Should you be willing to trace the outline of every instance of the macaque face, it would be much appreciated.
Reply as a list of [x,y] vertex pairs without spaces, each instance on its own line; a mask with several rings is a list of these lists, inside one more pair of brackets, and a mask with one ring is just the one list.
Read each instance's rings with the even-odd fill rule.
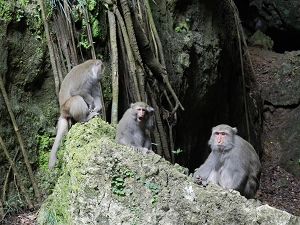
[[222,125],[224,124],[216,126],[212,129],[212,133],[211,137],[209,141],[209,144],[213,150],[230,150],[233,146],[234,148],[234,138],[237,132],[237,128],[233,128],[227,125]]
[[141,107],[137,107],[136,111],[137,109],[137,120],[138,122],[142,122],[146,112],[145,108]]
[[228,133],[224,132],[215,131],[214,133],[215,141],[215,145],[219,146],[224,145],[226,136],[228,135],[226,134]]

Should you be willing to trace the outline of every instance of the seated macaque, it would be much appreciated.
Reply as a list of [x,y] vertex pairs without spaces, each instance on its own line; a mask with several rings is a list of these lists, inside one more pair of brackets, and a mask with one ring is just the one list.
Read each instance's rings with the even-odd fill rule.
[[153,132],[155,124],[154,113],[154,109],[150,106],[143,102],[135,102],[137,103],[131,104],[131,106],[124,114],[117,126],[116,139],[116,143],[122,144],[128,146],[130,146],[139,151],[145,154],[151,152],[152,152],[151,147],[151,141],[149,136],[146,132],[147,129]]
[[239,136],[237,134],[237,129],[224,124],[216,126],[212,130],[212,134],[208,143],[210,146],[212,151],[204,163],[194,174],[194,183],[205,185],[209,182],[215,183],[224,188],[229,189],[233,189],[238,191],[247,198],[253,198],[255,195],[259,187],[261,167],[259,157],[251,144]]
[[50,154],[49,161],[49,169],[52,169],[54,167],[56,159],[56,153],[58,149],[60,142],[64,135],[68,130],[68,119],[70,118],[77,122],[86,122],[95,116],[99,115],[99,112],[102,108],[100,96],[99,82],[105,69],[101,60],[89,60],[78,65],[71,69],[64,79],[61,85],[59,96],[60,112],[61,114],[58,121],[58,125],[57,134]]

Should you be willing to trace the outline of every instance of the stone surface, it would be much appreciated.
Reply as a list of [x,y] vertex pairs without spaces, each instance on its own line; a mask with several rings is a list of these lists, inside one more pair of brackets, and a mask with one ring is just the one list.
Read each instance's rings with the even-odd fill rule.
[[269,27],[274,27],[278,29],[278,30],[283,29],[285,29],[292,28],[296,30],[300,30],[299,18],[299,14],[300,2],[297,0],[282,1],[280,0],[250,0],[249,3],[250,6],[255,7],[259,14],[260,15],[265,19],[266,19]]
[[249,45],[259,47],[263,49],[270,50],[272,50],[274,43],[271,39],[270,37],[269,37],[259,30],[258,30],[250,37],[249,44]]
[[299,116],[300,110],[299,106],[300,100],[300,95],[299,91],[300,87],[300,51],[285,52],[285,54],[280,54],[255,48],[251,48],[250,51],[252,55],[253,64],[256,73],[255,78],[261,91],[261,96],[264,102],[264,130],[267,135],[263,137],[265,143],[264,154],[269,156],[287,171],[300,178],[300,162],[299,164],[300,154],[299,148],[300,142],[300,131],[299,129],[300,125]]
[[248,200],[240,195],[237,191],[227,190],[211,184],[204,188],[194,184],[191,177],[184,174],[184,168],[172,165],[156,154],[150,154],[144,155],[124,146],[114,144],[114,128],[97,117],[84,124],[77,124],[73,126],[69,133],[65,151],[65,161],[64,172],[57,183],[53,193],[42,206],[38,218],[38,224],[46,224],[50,219],[58,224],[129,224],[160,224],[164,225],[203,224],[270,224],[274,225],[293,224],[300,224],[299,218],[280,210],[262,204],[255,200]]

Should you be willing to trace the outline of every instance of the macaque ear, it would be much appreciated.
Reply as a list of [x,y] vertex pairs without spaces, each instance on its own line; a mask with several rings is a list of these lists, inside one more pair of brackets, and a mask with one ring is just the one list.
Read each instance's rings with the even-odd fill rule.
[[236,127],[235,127],[233,128],[232,129],[233,133],[236,134],[238,133],[238,131]]
[[96,66],[97,66],[101,65],[102,67],[102,62],[98,60],[95,61]]
[[154,112],[154,108],[150,106],[148,106],[147,105],[146,110],[150,113]]

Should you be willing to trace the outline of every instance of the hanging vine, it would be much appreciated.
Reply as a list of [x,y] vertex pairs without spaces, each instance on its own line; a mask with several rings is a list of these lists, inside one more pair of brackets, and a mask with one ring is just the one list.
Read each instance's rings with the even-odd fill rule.
[[[109,0],[97,2],[95,1],[73,1],[72,4],[68,1],[51,0],[51,8],[53,28],[55,32],[55,38],[50,35],[49,27],[45,26],[49,49],[52,53],[51,61],[53,66],[56,86],[56,91],[58,90],[64,74],[72,67],[78,63],[77,58],[80,54],[83,61],[83,55],[90,55],[91,58],[97,58],[97,43],[95,40],[94,30],[96,26],[92,23],[104,11],[99,12],[99,8],[104,7],[109,11],[106,12],[107,18],[106,22],[109,27],[109,41],[106,42],[110,51],[111,77],[112,86],[111,109],[111,116],[110,120],[112,124],[117,124],[118,120],[118,112],[119,98],[124,91],[126,92],[122,101],[126,100],[128,105],[133,102],[140,101],[148,102],[155,108],[156,118],[156,128],[152,136],[154,140],[157,152],[168,160],[174,163],[174,156],[172,152],[174,146],[172,134],[173,125],[170,125],[165,115],[169,117],[175,116],[178,109],[184,110],[169,81],[168,75],[165,64],[163,50],[153,19],[151,9],[148,0],[141,1],[133,0],[121,0],[113,1]],[[168,104],[167,106],[161,106],[164,98]],[[78,29],[80,22],[81,20],[81,30]],[[45,20],[45,24],[48,24],[44,15]],[[90,52],[86,52],[89,48]]]
[[110,11],[108,11],[108,16],[110,32],[110,36],[111,56],[112,78],[112,102],[111,119],[111,123],[113,124],[117,124],[118,122],[118,104],[119,84],[118,63],[118,51],[117,46],[116,27],[116,23],[114,14]]
[[[107,0],[108,9],[115,14],[121,30],[117,37],[121,39],[118,43],[124,42],[125,46],[125,52],[120,50],[120,56],[123,60],[124,68],[128,65],[130,78],[128,83],[124,85],[134,92],[134,99],[130,99],[133,102],[142,100],[148,102],[155,108],[156,118],[156,128],[153,134],[155,142],[157,153],[163,156],[169,161],[174,162],[174,156],[172,152],[174,147],[172,130],[173,128],[168,122],[164,123],[165,118],[161,115],[165,114],[159,97],[162,93],[169,103],[168,107],[170,112],[169,115],[173,116],[179,107],[184,110],[169,81],[167,71],[165,65],[162,46],[153,21],[151,10],[148,1],[135,1],[121,0],[114,2]],[[168,93],[172,94],[172,100],[170,99]],[[171,102],[173,99],[175,107]],[[112,40],[115,37],[109,36]]]
[[[64,76],[75,66],[79,64],[78,56],[81,56],[81,62],[82,62],[90,58],[94,59],[97,58],[93,40],[93,34],[91,26],[89,12],[88,8],[94,9],[96,2],[94,1],[77,1],[71,2],[67,0],[49,0],[45,1],[47,4],[47,8],[49,12],[48,16],[46,16],[45,8],[42,0],[37,0],[41,8],[41,12],[45,30],[54,77],[55,82],[55,86],[57,97]],[[76,15],[78,20],[81,20],[82,24],[82,30],[78,31],[75,27],[75,20],[74,15]],[[83,55],[88,53],[83,53],[82,45],[86,49],[84,50],[90,49],[90,57],[84,59]],[[102,110],[102,118],[106,121],[106,111],[104,106]],[[104,101],[102,93],[102,89],[100,84],[100,97],[103,104],[104,105]],[[49,14],[52,15],[52,20],[50,23],[53,26],[49,26]],[[54,32],[51,32],[53,28]]]

